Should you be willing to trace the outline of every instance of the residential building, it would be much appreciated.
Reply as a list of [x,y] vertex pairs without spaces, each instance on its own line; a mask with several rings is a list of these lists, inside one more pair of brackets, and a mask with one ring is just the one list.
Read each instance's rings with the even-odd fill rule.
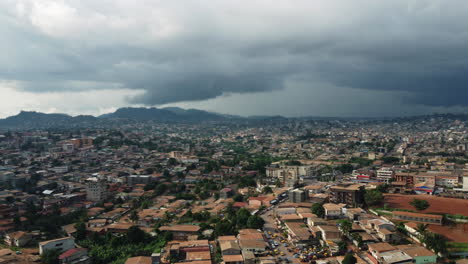
[[399,220],[405,221],[409,221],[421,223],[432,224],[442,225],[443,218],[444,217],[440,215],[436,215],[417,213],[398,211],[394,211],[393,214],[393,218]]
[[71,249],[75,247],[75,241],[73,237],[64,237],[66,238],[61,238],[45,241],[39,242],[39,254],[41,254],[42,255],[45,251],[50,250],[58,250],[59,252],[63,252],[67,250]]
[[97,202],[103,201],[107,199],[108,197],[108,184],[106,180],[100,179],[96,177],[91,177],[86,180],[86,191],[87,197],[86,195],[87,200]]
[[304,190],[296,189],[295,190],[291,190],[288,195],[289,197],[289,201],[294,203],[298,203],[303,202],[306,200],[306,193]]
[[341,184],[334,186],[330,187],[329,200],[332,203],[343,203],[352,206],[362,204],[364,200],[363,201],[364,189],[364,185],[360,184]]

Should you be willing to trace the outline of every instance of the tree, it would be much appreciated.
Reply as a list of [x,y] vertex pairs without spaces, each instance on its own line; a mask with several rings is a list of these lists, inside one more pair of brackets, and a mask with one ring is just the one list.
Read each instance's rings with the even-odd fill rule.
[[425,232],[423,236],[422,242],[426,244],[428,249],[432,250],[437,254],[441,253],[443,255],[447,254],[447,242],[444,236],[441,235],[436,233],[429,232]]
[[86,238],[86,226],[84,222],[80,222],[76,224],[75,223],[76,234],[76,236],[75,234],[77,240],[82,240]]
[[355,258],[353,254],[349,253],[347,254],[346,254],[342,262],[342,264],[353,264],[357,263],[357,259]]
[[146,233],[143,231],[137,226],[133,226],[129,228],[126,235],[130,243],[140,243],[145,241],[146,237]]
[[410,205],[411,205],[417,209],[418,211],[422,211],[426,209],[430,206],[429,202],[426,200],[414,198],[410,203]]
[[363,245],[363,240],[361,235],[357,233],[352,233],[351,235],[354,241],[355,240],[357,243],[357,245],[360,249]]
[[60,255],[60,251],[57,249],[50,249],[52,250],[47,250],[44,252],[43,253],[40,258],[41,258],[41,262],[47,264],[57,264],[59,263],[58,256]]
[[174,158],[169,158],[168,163],[168,165],[173,166],[174,166],[178,165],[178,161]]
[[368,206],[378,205],[378,204],[382,203],[384,199],[383,195],[379,190],[375,189],[371,190],[369,190],[365,192],[364,198],[367,205]]
[[382,193],[387,193],[390,186],[390,185],[385,183],[383,184],[378,185],[376,189]]
[[342,240],[338,242],[337,243],[339,250],[340,253],[343,254],[345,253],[347,249],[347,245],[345,241]]
[[240,194],[237,194],[233,196],[233,200],[237,202],[242,202],[244,201],[244,197]]
[[263,226],[265,222],[260,216],[256,215],[253,215],[249,217],[247,223],[247,227],[250,228],[257,229],[261,229]]
[[346,235],[350,232],[352,228],[352,222],[346,219],[344,220],[339,221],[340,230]]
[[132,210],[129,217],[131,221],[135,223],[136,222],[140,219],[139,218],[138,214],[136,210]]
[[268,193],[272,193],[273,191],[271,187],[269,186],[265,186],[263,189],[263,193],[268,194]]
[[312,212],[313,213],[319,217],[323,217],[322,218],[325,216],[325,210],[322,204],[320,203],[314,203],[311,208]]
[[236,214],[237,217],[236,222],[237,228],[244,228],[247,226],[247,222],[248,222],[250,216],[251,216],[250,212],[246,209],[244,208],[242,208],[238,210]]
[[382,160],[384,163],[389,164],[399,163],[400,161],[400,159],[396,157],[391,157],[392,156],[388,157],[383,157]]
[[427,231],[427,229],[428,225],[426,224],[419,223],[417,226],[417,232],[422,235],[423,234]]

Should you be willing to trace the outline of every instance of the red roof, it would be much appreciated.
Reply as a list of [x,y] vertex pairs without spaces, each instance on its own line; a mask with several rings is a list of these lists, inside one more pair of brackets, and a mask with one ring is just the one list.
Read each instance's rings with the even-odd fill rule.
[[250,197],[249,200],[255,200],[262,201],[266,199],[267,198],[269,197],[261,196],[259,197]]
[[66,251],[60,255],[59,256],[58,258],[60,259],[64,259],[70,257],[76,253],[81,251],[85,251],[88,249],[84,248],[72,248],[74,249],[70,249]]
[[235,202],[233,205],[233,207],[239,208],[246,207],[248,204],[244,202]]

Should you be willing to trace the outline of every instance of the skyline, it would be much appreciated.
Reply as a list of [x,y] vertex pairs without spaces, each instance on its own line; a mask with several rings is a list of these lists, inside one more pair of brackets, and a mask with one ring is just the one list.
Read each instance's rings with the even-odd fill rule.
[[365,117],[414,115],[453,112],[468,113],[468,91],[465,70],[468,66],[467,34],[465,28],[468,3],[461,1],[397,1],[378,3],[368,0],[352,1],[278,1],[273,4],[265,1],[252,1],[247,4],[228,1],[188,1],[183,3],[133,1],[95,1],[9,0],[0,3],[0,31],[5,39],[0,45],[4,51],[0,61],[0,118],[15,115],[21,110],[55,113],[101,115],[122,107],[155,107],[176,106],[244,116],[255,115]]

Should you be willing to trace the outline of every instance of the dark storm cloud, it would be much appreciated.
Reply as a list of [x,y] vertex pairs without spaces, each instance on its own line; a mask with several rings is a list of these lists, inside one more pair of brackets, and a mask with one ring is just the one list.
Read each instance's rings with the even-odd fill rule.
[[297,78],[313,82],[327,83],[338,86],[374,90],[406,92],[405,102],[435,106],[468,106],[468,30],[468,1],[375,1],[371,0],[349,1],[252,1],[240,3],[229,1],[188,1],[183,4],[174,2],[112,1],[108,2],[80,1],[23,0],[0,3],[0,30],[4,38],[0,46],[6,52],[0,56],[0,79],[17,81],[19,88],[30,91],[88,90],[122,88],[146,90],[144,95],[132,98],[131,102],[149,105],[210,99],[224,94],[261,92],[282,89],[286,81]]

